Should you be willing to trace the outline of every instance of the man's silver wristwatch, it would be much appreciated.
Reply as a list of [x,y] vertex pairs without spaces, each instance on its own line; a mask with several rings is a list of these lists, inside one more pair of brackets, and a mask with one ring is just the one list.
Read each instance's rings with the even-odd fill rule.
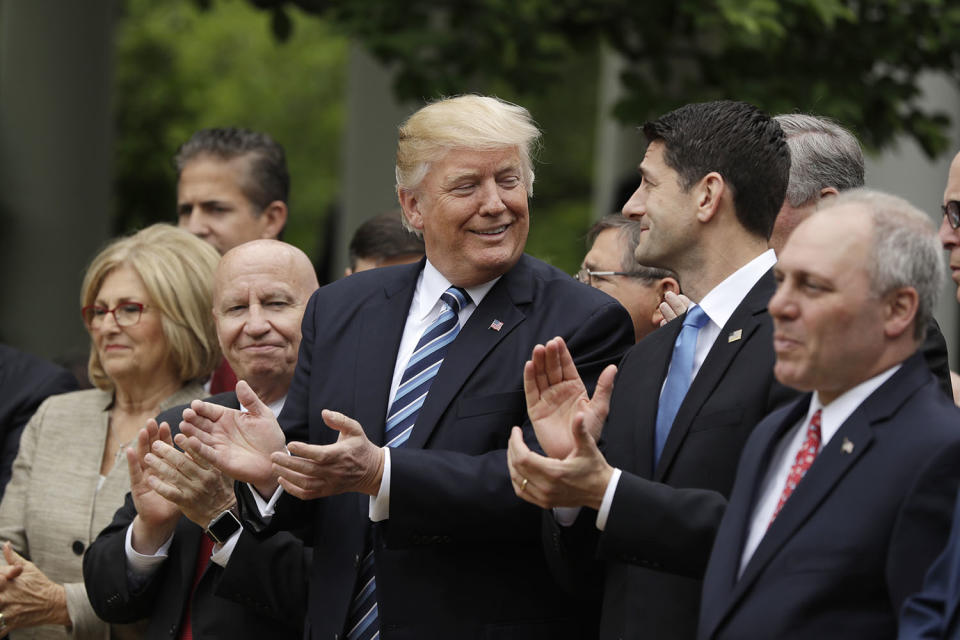
[[214,518],[207,526],[204,532],[215,544],[223,544],[236,532],[242,528],[242,524],[235,513],[236,507],[232,508],[223,512]]

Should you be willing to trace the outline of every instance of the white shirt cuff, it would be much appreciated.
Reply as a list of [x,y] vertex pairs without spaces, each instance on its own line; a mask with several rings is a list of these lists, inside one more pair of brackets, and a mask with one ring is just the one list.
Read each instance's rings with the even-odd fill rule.
[[571,526],[576,520],[581,510],[581,507],[556,507],[552,509],[554,518],[559,525],[566,527]]
[[371,521],[377,522],[389,519],[390,495],[391,463],[390,447],[383,447],[384,453],[384,468],[380,488],[377,495],[370,497],[369,510],[369,517]]
[[622,473],[620,469],[615,468],[607,485],[596,520],[596,526],[600,531],[604,531],[618,483]]
[[210,560],[225,569],[232,553],[238,542],[240,536],[244,529],[241,527],[234,532],[223,545],[215,545],[213,553],[211,555]]
[[127,572],[129,581],[141,583],[150,577],[159,567],[168,556],[168,551],[173,539],[172,534],[154,555],[147,555],[137,552],[132,545],[132,524],[127,527],[125,539],[125,552],[127,560]]
[[275,506],[277,501],[283,492],[282,486],[278,486],[274,493],[268,501],[264,500],[255,487],[251,484],[247,483],[248,488],[253,497],[261,517],[265,519],[271,518],[275,512]]

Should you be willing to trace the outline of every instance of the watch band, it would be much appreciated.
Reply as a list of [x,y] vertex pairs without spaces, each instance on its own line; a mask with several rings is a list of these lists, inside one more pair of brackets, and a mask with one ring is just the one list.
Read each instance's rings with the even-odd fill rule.
[[223,512],[213,519],[204,531],[207,536],[216,544],[222,545],[236,532],[242,528],[242,524],[234,513],[232,508]]

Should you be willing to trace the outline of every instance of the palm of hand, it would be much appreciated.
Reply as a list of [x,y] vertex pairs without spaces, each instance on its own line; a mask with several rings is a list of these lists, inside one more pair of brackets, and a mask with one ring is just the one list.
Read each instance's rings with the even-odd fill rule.
[[532,406],[528,407],[528,415],[533,425],[538,441],[548,456],[559,459],[565,458],[574,448],[574,440],[572,429],[575,416],[582,412],[587,412],[589,417],[590,401],[585,388],[580,379],[562,381],[549,386]]
[[217,466],[230,476],[241,481],[254,482],[272,477],[271,453],[284,450],[285,439],[278,424],[272,415],[262,416],[236,411],[224,412],[223,417],[216,423],[217,427],[210,434],[212,442],[210,444],[217,456]]

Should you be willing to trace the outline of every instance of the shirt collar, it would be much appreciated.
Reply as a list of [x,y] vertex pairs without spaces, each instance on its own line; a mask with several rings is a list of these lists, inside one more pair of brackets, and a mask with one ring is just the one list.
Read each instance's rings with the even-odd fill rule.
[[827,443],[856,409],[875,391],[895,373],[903,364],[899,363],[846,391],[824,407],[821,401],[818,392],[814,391],[811,398],[810,405],[804,424],[808,424],[814,413],[818,410],[822,410],[821,419],[821,447]]
[[768,271],[776,264],[776,256],[773,249],[769,249],[740,268],[716,286],[703,297],[699,304],[710,320],[720,328],[724,327],[734,312],[749,292],[763,276]]
[[[418,295],[416,301],[415,317],[421,321],[433,310],[444,292],[452,285],[432,264],[428,258],[421,273],[417,288]],[[502,276],[498,277],[488,282],[475,286],[465,288],[474,305],[478,306],[490,290]]]

